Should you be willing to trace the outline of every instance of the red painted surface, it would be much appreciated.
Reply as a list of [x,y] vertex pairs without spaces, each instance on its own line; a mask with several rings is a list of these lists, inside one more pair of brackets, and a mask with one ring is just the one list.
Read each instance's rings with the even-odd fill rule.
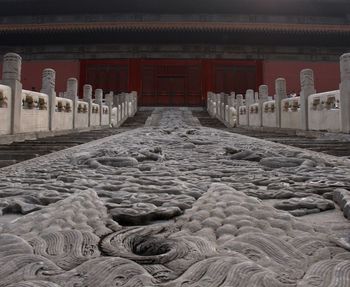
[[261,65],[261,61],[240,61],[218,60],[211,61],[212,67],[211,79],[215,82],[212,88],[212,91],[217,92],[222,92],[229,93],[233,91],[237,94],[244,94],[247,89],[256,89],[262,82]]
[[[24,89],[31,90],[40,91],[42,83],[42,71],[46,68],[53,68],[56,72],[56,89],[57,93],[66,91],[66,83],[68,78],[72,77],[79,78],[80,65],[79,61],[23,61],[22,66],[22,83]],[[2,66],[0,66],[1,70],[2,72]]]
[[151,106],[153,105],[158,106],[198,106],[203,105],[202,76],[201,60],[140,60],[139,64],[141,69],[140,80],[141,81],[140,100],[140,105]]
[[300,70],[307,68],[313,69],[315,78],[315,85],[317,92],[321,92],[335,90],[339,89],[340,77],[340,70],[338,62],[312,62],[290,61],[264,61],[263,66],[264,83],[270,87],[270,94],[274,94],[275,81],[278,77],[282,77],[286,79],[287,83],[287,89],[288,93],[300,93]]
[[79,93],[82,97],[82,86],[86,83],[92,84],[94,89],[103,88],[106,92],[113,91],[137,91],[139,96],[140,104],[149,105],[191,105],[204,105],[207,91],[222,92],[243,92],[249,88],[257,89],[258,85],[264,83],[270,86],[270,95],[274,93],[275,78],[282,77],[286,78],[288,93],[300,91],[299,72],[305,68],[314,69],[316,90],[320,92],[338,89],[340,80],[339,62],[269,61],[248,61],[212,60],[208,59],[202,60],[163,60],[129,59],[122,60],[54,61],[24,61],[22,67],[22,81],[24,89],[40,91],[41,85],[41,76],[43,68],[52,68],[56,70],[56,92],[62,92],[66,90],[66,82],[68,78],[75,77],[79,79],[80,88]]
[[80,71],[79,90],[79,96],[82,97],[83,85],[86,84],[91,84],[93,87],[93,89],[103,89],[105,93],[112,91],[116,93],[124,92],[128,92],[130,84],[129,81],[129,71],[130,69],[128,60],[101,60],[97,61],[91,60],[87,60],[85,61],[81,61]]
[[262,83],[262,76],[261,63],[257,61],[209,60],[187,60],[165,59],[132,59],[128,60],[90,60],[81,62],[81,72],[80,87],[87,83],[107,91],[121,92],[125,92],[134,90],[138,92],[140,105],[149,106],[200,106],[205,104],[206,95],[208,91],[223,92],[229,92],[234,91],[242,93],[249,88],[255,88]]

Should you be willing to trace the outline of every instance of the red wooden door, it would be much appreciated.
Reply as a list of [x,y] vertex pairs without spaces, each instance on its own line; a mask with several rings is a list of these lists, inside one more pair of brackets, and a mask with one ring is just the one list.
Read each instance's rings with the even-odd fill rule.
[[140,106],[158,106],[156,105],[169,106],[173,105],[180,106],[200,106],[205,104],[206,94],[209,91],[230,93],[231,91],[244,94],[247,89],[256,89],[262,82],[262,61],[218,60],[213,59],[201,60],[161,59],[152,60],[150,59],[129,59],[127,60],[85,60],[81,61],[80,85],[80,96],[82,96],[82,88],[84,84],[92,84],[94,89],[101,88],[106,92],[112,91],[116,93],[133,91],[137,91]]
[[161,76],[157,78],[157,104],[161,106],[182,106],[186,105],[186,86],[184,77],[177,77]]
[[84,84],[89,84],[93,86],[93,89],[103,89],[105,93],[112,91],[115,93],[128,92],[129,90],[129,66],[127,60],[99,60],[97,61],[93,60],[81,61],[80,89],[79,90],[81,98]]
[[141,65],[141,83],[140,104],[146,106],[198,106],[204,104],[202,92],[202,69],[200,60],[142,60]]

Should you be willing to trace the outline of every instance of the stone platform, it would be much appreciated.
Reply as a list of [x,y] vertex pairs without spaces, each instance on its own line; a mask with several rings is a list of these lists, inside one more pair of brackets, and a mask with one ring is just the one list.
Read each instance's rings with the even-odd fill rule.
[[79,286],[103,287],[120,286],[223,286],[263,286],[267,287],[318,286],[350,286],[350,222],[344,216],[335,201],[343,208],[345,215],[350,185],[350,160],[201,126],[190,110],[183,108],[173,109],[156,109],[144,127],[37,158],[1,170],[0,206],[3,215],[0,219],[0,287]]

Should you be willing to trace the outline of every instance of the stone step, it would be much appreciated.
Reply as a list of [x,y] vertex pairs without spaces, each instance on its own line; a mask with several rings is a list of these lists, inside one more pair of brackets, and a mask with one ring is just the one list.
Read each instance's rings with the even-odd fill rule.
[[224,130],[230,132],[248,136],[283,144],[311,150],[341,157],[350,157],[350,141],[343,141],[335,139],[321,139],[314,136],[301,136],[293,134],[293,131],[282,131],[270,132],[272,131],[265,132],[242,127],[232,128],[228,128],[221,122],[215,118],[211,118],[209,114],[206,111],[194,112],[192,114],[198,118],[202,126],[214,128]]
[[98,129],[89,131],[72,133],[65,135],[61,135],[52,137],[42,138],[35,140],[29,140],[22,142],[15,142],[8,145],[0,145],[0,168],[50,153],[68,148],[87,143],[92,141],[127,131],[144,126],[147,119],[151,114],[152,110],[147,111],[140,111],[132,118],[128,118],[121,127],[115,128],[110,128]]

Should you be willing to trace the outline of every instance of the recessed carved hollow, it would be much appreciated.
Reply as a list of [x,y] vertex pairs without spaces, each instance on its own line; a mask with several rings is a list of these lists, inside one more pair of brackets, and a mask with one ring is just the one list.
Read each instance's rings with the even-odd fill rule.
[[320,104],[320,98],[314,98],[312,102],[312,106],[315,111]]
[[0,108],[7,108],[8,102],[7,104],[8,99],[7,98],[4,94],[3,91],[0,91]]
[[291,106],[291,111],[296,112],[299,108],[300,106],[297,100],[293,100],[295,101],[292,101],[291,105],[290,108]]
[[47,110],[47,104],[44,98],[39,97],[38,106],[40,111],[41,110]]
[[325,104],[326,109],[332,109],[336,108],[336,101],[335,96],[329,96],[326,101]]
[[178,245],[176,241],[172,239],[168,239],[157,237],[149,233],[142,232],[145,231],[139,228],[130,229],[114,233],[108,236],[103,240],[101,245],[103,252],[111,256],[115,256],[129,259],[141,264],[163,264],[172,260],[173,260],[183,253],[178,250]]
[[65,106],[65,112],[71,112],[72,109],[70,104],[68,101]]
[[64,108],[62,101],[58,101],[56,108],[57,106],[57,111],[59,112],[61,112],[65,109]]

